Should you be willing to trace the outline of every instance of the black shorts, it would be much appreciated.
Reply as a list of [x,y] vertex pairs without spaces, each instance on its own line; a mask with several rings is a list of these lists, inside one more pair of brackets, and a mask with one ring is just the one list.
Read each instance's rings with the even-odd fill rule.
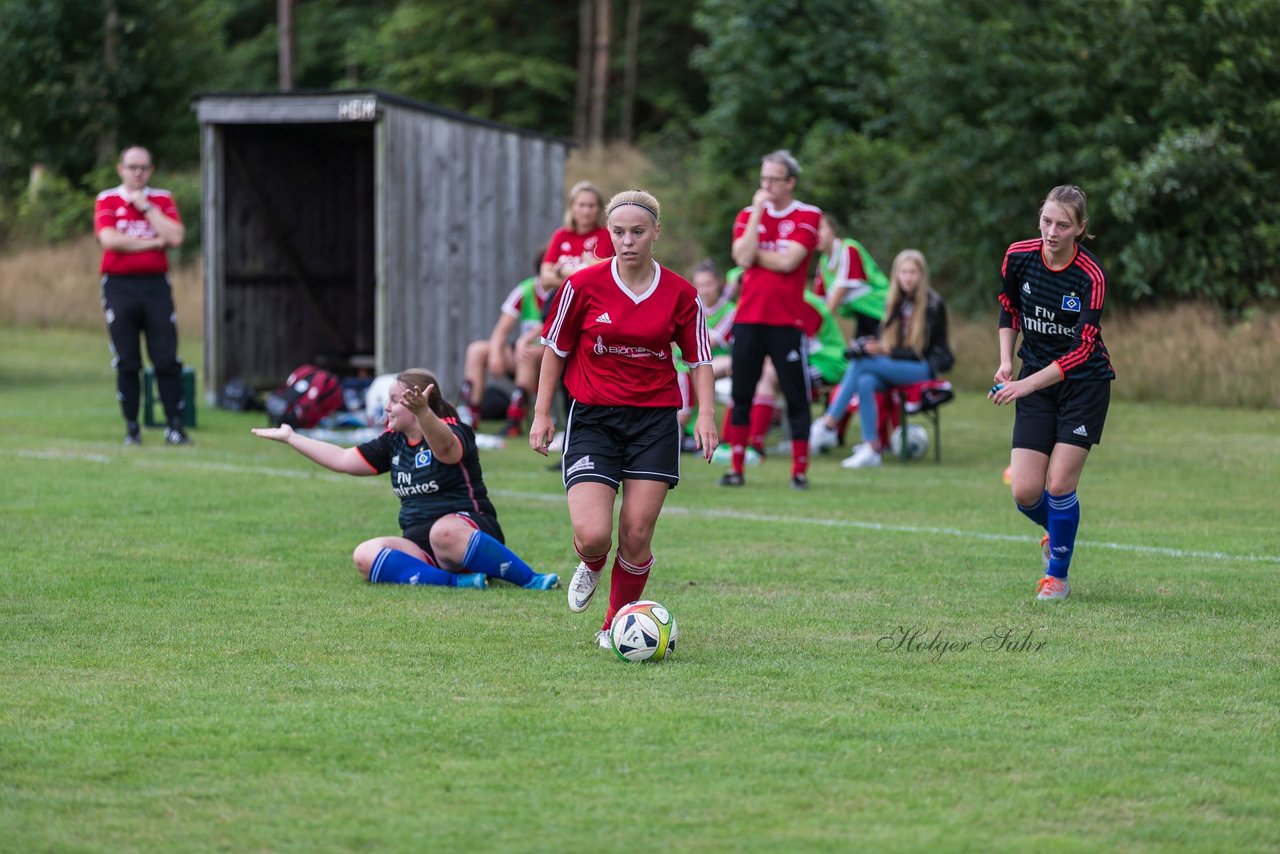
[[[448,515],[455,515],[462,518],[478,530],[505,544],[504,534],[496,517],[481,513],[465,511],[459,511]],[[439,516],[428,521],[415,524],[402,531],[402,536],[413,542],[429,556],[433,564],[439,566],[439,562],[434,554],[430,544],[429,535],[431,529],[438,520],[446,516]]]
[[664,481],[673,489],[679,482],[681,432],[674,407],[593,406],[574,401],[571,405],[567,422],[562,461],[562,474],[566,488],[583,481],[603,482],[617,490],[624,479]]
[[[1100,443],[1108,409],[1111,384],[1109,380],[1072,381],[1068,380],[1037,391],[1016,401],[1016,412],[1012,438],[1012,447],[1034,450],[1049,455],[1055,444],[1061,443],[1087,448]],[[1024,368],[1019,378],[1034,372]]]

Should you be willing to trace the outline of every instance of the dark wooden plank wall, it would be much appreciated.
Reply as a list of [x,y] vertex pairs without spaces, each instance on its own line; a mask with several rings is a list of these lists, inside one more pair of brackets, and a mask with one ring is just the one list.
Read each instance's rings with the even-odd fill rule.
[[371,243],[373,215],[373,126],[227,126],[223,131],[224,226],[220,318],[226,344],[221,361],[227,377],[241,376],[259,385],[277,384],[298,364],[317,361],[344,370],[353,357],[374,355],[374,339],[372,246],[360,249],[361,236]]
[[[358,120],[333,123],[341,104],[355,102],[342,94],[320,97],[214,98],[198,105],[204,139],[206,316],[206,388],[212,397],[230,377],[241,376],[261,386],[277,384],[294,366],[324,356],[373,355],[379,373],[421,365],[437,371],[448,395],[457,393],[466,343],[488,335],[508,290],[533,272],[533,255],[561,221],[567,147],[562,141],[381,100],[375,123],[365,95]],[[296,281],[295,264],[311,284],[340,340],[334,341]],[[274,229],[282,230],[295,258],[282,250]]]

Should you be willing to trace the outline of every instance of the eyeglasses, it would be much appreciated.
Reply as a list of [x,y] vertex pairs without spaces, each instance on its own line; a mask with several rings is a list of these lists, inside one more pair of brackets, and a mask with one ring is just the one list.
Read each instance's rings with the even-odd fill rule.
[[137,172],[146,172],[152,170],[153,166],[149,164],[124,164],[123,167],[125,170]]
[[759,177],[762,184],[771,184],[777,182],[784,182],[790,180],[790,176],[762,176]]

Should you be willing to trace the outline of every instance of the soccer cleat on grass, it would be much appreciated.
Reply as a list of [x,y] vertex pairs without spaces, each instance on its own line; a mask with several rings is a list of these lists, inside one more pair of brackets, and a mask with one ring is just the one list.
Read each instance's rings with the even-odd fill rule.
[[792,476],[791,481],[791,486],[792,490],[805,491],[809,490],[809,482],[807,476],[803,474],[797,474]]
[[165,430],[164,440],[167,444],[176,446],[193,444],[193,440],[178,426],[171,426]]
[[498,435],[504,438],[513,438],[520,437],[523,433],[521,422],[512,419],[508,419],[501,430]]
[[524,589],[537,590],[545,591],[557,588],[559,585],[559,579],[558,575],[554,573],[540,574],[535,573],[529,582],[523,585]]
[[567,595],[570,611],[581,612],[587,609],[594,595],[601,573],[589,569],[584,562],[580,562],[575,570],[569,585]]
[[1044,576],[1037,585],[1037,600],[1043,601],[1058,600],[1065,600],[1070,594],[1071,590],[1069,582],[1064,578],[1059,578],[1052,576]]
[[839,445],[839,438],[836,430],[826,425],[824,419],[820,418],[812,423],[809,441],[810,453],[822,453]]
[[724,487],[742,487],[745,483],[745,479],[743,473],[730,471],[725,473],[719,481],[719,486]]
[[854,469],[879,466],[882,462],[881,455],[871,444],[865,442],[858,445],[850,456],[841,462],[841,467],[848,469]]
[[123,442],[124,446],[139,446],[143,443],[140,428],[136,422],[128,425],[126,434]]
[[596,635],[596,643],[601,649],[612,650],[612,645],[608,630],[599,630]]
[[455,582],[454,586],[460,588],[487,589],[487,578],[485,574],[481,573],[467,573],[455,575]]
[[1050,565],[1051,553],[1049,543],[1049,537],[1048,533],[1045,533],[1042,538],[1040,543],[1042,550],[1042,554],[1043,570],[1047,573]]

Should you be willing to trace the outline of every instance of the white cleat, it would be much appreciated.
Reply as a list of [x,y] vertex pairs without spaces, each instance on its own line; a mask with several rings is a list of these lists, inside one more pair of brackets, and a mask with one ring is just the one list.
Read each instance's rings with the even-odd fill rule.
[[1050,576],[1044,576],[1040,581],[1037,587],[1037,600],[1041,601],[1064,600],[1069,597],[1071,590],[1070,585],[1067,579]]
[[812,423],[809,440],[809,447],[810,453],[822,453],[839,445],[839,438],[835,429],[828,427],[823,418],[819,418]]
[[584,562],[580,562],[575,570],[568,587],[567,595],[569,607],[573,612],[581,612],[587,609],[594,595],[601,573],[589,569]]
[[847,469],[855,469],[880,466],[882,461],[880,452],[868,443],[862,443],[857,446],[849,457],[842,461],[841,466]]
[[612,645],[608,630],[599,630],[596,635],[596,643],[601,649],[612,650]]

